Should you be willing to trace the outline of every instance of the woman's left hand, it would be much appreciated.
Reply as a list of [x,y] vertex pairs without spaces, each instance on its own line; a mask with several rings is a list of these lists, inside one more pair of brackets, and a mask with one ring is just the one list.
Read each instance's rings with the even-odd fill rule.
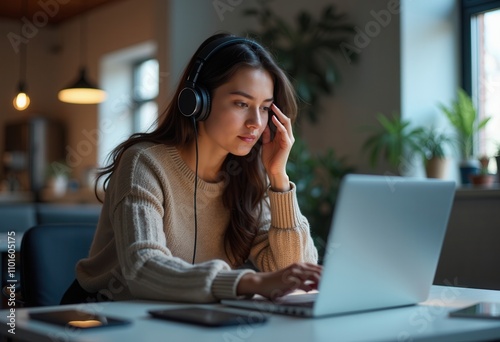
[[273,102],[269,115],[273,115],[271,119],[276,127],[275,139],[271,140],[271,133],[269,125],[265,128],[262,137],[262,141],[263,145],[262,150],[262,157],[263,163],[271,183],[271,188],[275,191],[279,191],[281,192],[290,190],[290,184],[288,176],[286,172],[286,166],[289,155],[295,139],[293,135],[291,120],[285,115],[281,111]]

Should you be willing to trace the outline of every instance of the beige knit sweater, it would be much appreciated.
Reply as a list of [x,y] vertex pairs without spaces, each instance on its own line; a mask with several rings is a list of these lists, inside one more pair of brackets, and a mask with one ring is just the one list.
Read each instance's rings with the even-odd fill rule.
[[[182,160],[175,147],[145,143],[141,143],[126,149],[117,169],[110,180],[95,236],[88,257],[77,264],[77,278],[82,287],[90,292],[98,291],[114,300],[141,299],[200,302],[211,302],[226,298],[235,298],[237,283],[243,274],[254,271],[246,269],[231,269],[223,247],[223,236],[229,221],[229,211],[223,206],[221,196],[225,182],[208,183],[198,179],[197,204],[197,224],[198,230],[196,262],[192,264],[194,241],[194,212],[193,207],[194,173]],[[296,262],[317,262],[317,251],[312,241],[307,220],[300,212],[293,183],[292,190],[284,193],[268,192],[270,206],[264,206],[264,213],[258,235],[251,247],[250,260],[260,271],[274,271]]]

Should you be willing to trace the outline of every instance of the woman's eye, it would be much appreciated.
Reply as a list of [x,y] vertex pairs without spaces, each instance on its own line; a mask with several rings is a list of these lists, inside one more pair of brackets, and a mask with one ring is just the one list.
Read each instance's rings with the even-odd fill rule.
[[248,107],[248,105],[246,103],[242,102],[236,102],[235,105],[239,107],[244,108]]
[[270,107],[261,107],[261,110],[265,112],[269,112],[270,111]]

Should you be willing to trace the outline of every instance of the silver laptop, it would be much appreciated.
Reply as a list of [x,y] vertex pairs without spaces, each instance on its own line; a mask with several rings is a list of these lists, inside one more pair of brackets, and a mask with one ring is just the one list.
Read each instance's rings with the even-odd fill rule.
[[455,191],[455,182],[432,179],[424,179],[390,176],[364,175],[351,174],[344,177],[341,185],[324,257],[322,276],[317,293],[291,294],[272,301],[262,298],[222,300],[222,304],[250,309],[302,316],[313,317],[340,314],[402,306],[413,305],[426,300],[432,285],[446,231]]

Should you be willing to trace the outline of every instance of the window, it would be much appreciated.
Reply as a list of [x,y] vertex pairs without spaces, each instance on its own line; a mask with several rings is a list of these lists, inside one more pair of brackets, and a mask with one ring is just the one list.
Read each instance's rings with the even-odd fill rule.
[[99,138],[98,151],[98,166],[106,166],[109,162],[108,157],[114,148],[134,133],[147,131],[155,128],[158,110],[156,100],[159,90],[159,65],[158,60],[152,58],[156,53],[156,45],[152,42],[146,42],[113,52],[105,56],[101,63],[102,77],[101,82],[108,95],[108,99],[99,105],[99,111],[98,134]]
[[132,98],[134,111],[133,118],[133,132],[143,132],[156,128],[156,121],[158,114],[158,108],[155,100],[158,94],[159,88],[159,67],[157,59],[148,59],[135,64],[133,72],[133,94]]
[[[500,32],[500,0],[462,0],[463,38],[463,88],[471,94],[477,106],[480,117],[492,117],[486,129],[482,131],[479,137],[475,152],[481,155],[493,156],[500,146],[500,100],[500,40],[498,40],[498,32]],[[489,163],[494,167],[494,163]]]

